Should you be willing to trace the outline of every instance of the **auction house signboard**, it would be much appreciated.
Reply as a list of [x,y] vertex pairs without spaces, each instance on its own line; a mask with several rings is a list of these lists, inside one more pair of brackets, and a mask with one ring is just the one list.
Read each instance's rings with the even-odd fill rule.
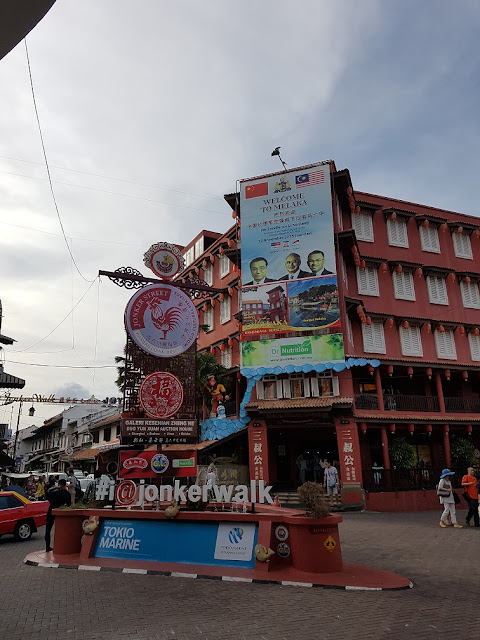
[[344,362],[343,337],[341,331],[333,227],[332,199],[329,161],[283,172],[240,181],[240,194],[242,245],[242,372],[248,377],[256,375],[256,369],[276,367],[279,372],[289,365],[298,368],[307,365]]

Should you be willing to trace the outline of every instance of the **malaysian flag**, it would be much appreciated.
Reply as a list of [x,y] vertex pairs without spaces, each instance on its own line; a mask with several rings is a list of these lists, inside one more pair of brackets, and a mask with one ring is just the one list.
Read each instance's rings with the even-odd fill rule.
[[281,246],[281,242],[277,241],[279,242],[273,242],[271,243],[271,247],[279,247]]
[[301,188],[311,186],[317,184],[324,183],[325,178],[323,169],[309,173],[302,174],[295,177],[296,188]]

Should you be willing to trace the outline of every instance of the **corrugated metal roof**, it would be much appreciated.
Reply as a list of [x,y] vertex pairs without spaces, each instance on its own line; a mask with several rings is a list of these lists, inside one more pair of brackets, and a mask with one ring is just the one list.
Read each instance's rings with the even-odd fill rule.
[[303,398],[281,399],[255,400],[246,405],[246,409],[275,410],[311,408],[328,408],[334,405],[342,404],[349,405],[353,404],[353,398],[349,397],[324,397],[320,398]]

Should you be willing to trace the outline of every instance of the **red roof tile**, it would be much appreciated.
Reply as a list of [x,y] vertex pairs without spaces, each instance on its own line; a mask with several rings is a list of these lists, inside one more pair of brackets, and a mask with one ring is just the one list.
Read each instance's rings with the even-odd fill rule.
[[457,414],[451,413],[447,414],[431,413],[420,414],[418,413],[411,414],[394,412],[372,412],[355,410],[354,415],[357,420],[364,419],[369,419],[389,422],[393,423],[401,421],[435,423],[440,422],[443,424],[448,424],[456,422],[480,422],[480,414],[476,413],[466,414],[468,413]]
[[247,409],[271,410],[271,409],[275,410],[311,408],[327,408],[339,404],[344,404],[349,405],[353,404],[353,398],[349,397],[323,397],[321,398],[303,398],[281,399],[255,400],[246,405]]

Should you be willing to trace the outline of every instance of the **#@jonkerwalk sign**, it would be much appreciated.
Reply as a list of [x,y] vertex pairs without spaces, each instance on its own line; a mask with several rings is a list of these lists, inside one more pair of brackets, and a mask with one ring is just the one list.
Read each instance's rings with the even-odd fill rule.
[[182,291],[175,287],[168,285],[149,285],[141,289],[134,294],[127,305],[125,313],[125,325],[128,333],[137,346],[150,355],[161,358],[172,358],[185,352],[194,342],[198,334],[199,324],[196,308],[188,296]]

